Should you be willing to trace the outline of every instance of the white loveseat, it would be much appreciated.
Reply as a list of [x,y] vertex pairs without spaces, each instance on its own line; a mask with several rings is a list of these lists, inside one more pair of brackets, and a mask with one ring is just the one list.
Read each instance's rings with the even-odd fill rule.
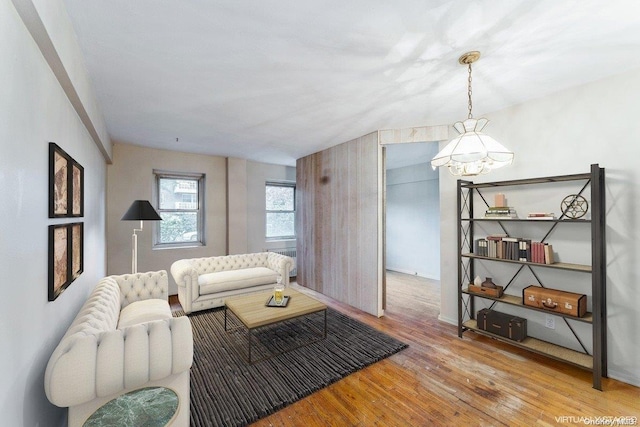
[[106,277],[99,282],[81,309],[50,358],[46,369],[44,386],[47,398],[56,406],[69,407],[68,426],[80,426],[101,406],[124,393],[145,387],[161,386],[173,390],[178,397],[178,409],[171,426],[188,427],[190,422],[190,370],[193,358],[193,338],[190,320],[186,316],[173,318],[168,302],[168,280],[167,271],[159,271]]
[[178,286],[178,297],[185,313],[223,306],[227,297],[264,290],[272,289],[279,275],[282,279],[282,285],[289,286],[289,274],[293,266],[293,258],[273,252],[256,253],[185,259],[174,262],[171,267],[171,273]]

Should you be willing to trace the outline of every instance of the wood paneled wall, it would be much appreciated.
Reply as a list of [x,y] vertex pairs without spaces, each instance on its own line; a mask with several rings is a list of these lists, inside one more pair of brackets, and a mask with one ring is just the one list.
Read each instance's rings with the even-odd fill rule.
[[383,278],[382,235],[382,151],[378,142],[378,131],[297,160],[296,172],[297,190],[296,204],[298,284],[314,290],[377,316],[382,316],[382,282]]

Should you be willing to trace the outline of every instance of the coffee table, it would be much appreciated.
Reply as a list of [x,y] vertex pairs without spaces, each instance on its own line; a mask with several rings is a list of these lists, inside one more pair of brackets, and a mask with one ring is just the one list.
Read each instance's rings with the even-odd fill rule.
[[248,352],[247,360],[249,364],[275,356],[279,353],[257,360],[252,360],[252,347],[253,335],[256,329],[324,311],[324,327],[319,339],[313,340],[286,350],[289,351],[325,338],[327,331],[327,306],[320,302],[304,294],[292,289],[287,288],[284,292],[284,296],[290,296],[287,307],[270,307],[266,305],[273,292],[262,292],[229,298],[225,300],[224,323],[225,331],[227,331],[227,309],[232,312],[248,330]]

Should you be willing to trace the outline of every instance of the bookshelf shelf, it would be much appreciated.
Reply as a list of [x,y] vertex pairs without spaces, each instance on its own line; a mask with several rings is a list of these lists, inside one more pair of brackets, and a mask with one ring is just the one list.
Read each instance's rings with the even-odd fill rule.
[[591,223],[591,220],[587,219],[541,219],[519,218],[462,218],[461,221],[466,222],[496,222],[503,221],[516,222],[545,223],[585,223]]
[[476,189],[487,188],[491,188],[507,186],[532,185],[537,184],[544,184],[558,182],[574,181],[587,180],[591,178],[591,173],[586,173],[584,174],[578,174],[544,177],[502,181],[498,181],[483,183],[475,183],[468,181],[461,181],[464,188],[472,188]]
[[[602,390],[602,378],[607,376],[606,327],[606,256],[605,233],[606,229],[605,214],[604,169],[593,163],[589,173],[481,183],[458,179],[458,334],[461,339],[464,332],[471,331],[592,371],[593,387]],[[499,298],[470,292],[467,287],[475,276],[475,263],[486,262],[518,265],[518,269],[506,286],[506,291],[522,268],[528,268],[541,286],[540,279],[534,270],[538,267],[551,270],[561,270],[590,275],[590,291],[581,292],[590,296],[592,309],[582,317],[572,316],[524,305],[521,296],[506,294]],[[488,251],[492,257],[477,255],[478,247],[474,248],[474,223],[493,222],[505,232],[502,236],[509,236],[509,223],[520,223],[518,230],[523,227],[539,231],[544,229],[530,224],[548,224],[549,230],[540,242],[546,245],[545,241],[554,228],[570,224],[588,225],[584,232],[590,232],[590,238],[583,244],[590,245],[591,264],[587,265],[562,262],[547,264],[507,259],[505,257],[518,257],[508,244],[516,239],[505,240],[502,251]],[[591,219],[571,219],[562,214],[556,219],[502,218],[474,218],[474,199],[485,203],[479,213],[484,214],[484,205],[489,208],[482,190],[514,186],[510,191],[516,191],[519,185],[544,185],[545,191],[553,192],[553,184],[571,182],[584,185],[577,194],[590,193],[590,205]],[[580,322],[589,326],[592,332],[592,348],[589,352],[574,329],[567,323],[571,332],[584,351],[582,352],[553,344],[530,336],[521,342],[513,341],[478,328],[475,307],[476,299],[492,301],[491,308],[496,304],[504,304],[524,310],[542,312],[568,320]],[[562,289],[562,281],[554,283],[554,288]],[[509,270],[502,269],[500,274],[504,275]],[[505,246],[510,250],[505,255]],[[483,268],[491,269],[487,263]],[[559,187],[566,191],[566,185]],[[582,229],[578,228],[575,232],[580,233]],[[480,241],[486,240],[481,236]]]
[[589,273],[593,272],[591,266],[587,265],[557,262],[552,264],[546,264],[529,262],[512,260],[490,257],[480,256],[470,253],[464,253],[460,256],[467,258],[472,258],[476,259],[507,263],[526,265],[545,268],[551,268],[575,271]]
[[569,363],[580,368],[593,371],[593,359],[591,356],[560,346],[545,341],[530,337],[526,338],[521,342],[513,341],[498,335],[479,329],[475,319],[470,319],[463,323],[463,327],[476,333],[487,336],[512,345],[561,361]]
[[547,314],[550,314],[587,323],[593,323],[593,313],[588,312],[582,317],[573,316],[547,310],[525,305],[523,303],[523,299],[518,296],[505,294],[501,297],[493,297],[488,295],[471,292],[466,288],[461,291],[465,294],[471,295],[475,297],[484,298],[506,304],[517,306],[529,310],[543,312]]

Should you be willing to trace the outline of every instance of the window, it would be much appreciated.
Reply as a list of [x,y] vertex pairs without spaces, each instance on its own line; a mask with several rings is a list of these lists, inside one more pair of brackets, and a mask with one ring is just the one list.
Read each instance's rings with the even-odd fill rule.
[[156,222],[155,246],[191,246],[195,243],[204,244],[203,216],[204,198],[204,174],[184,174],[158,171],[154,171],[156,178],[156,199],[157,211],[164,220]]
[[268,240],[291,239],[295,239],[295,184],[291,183],[276,183],[266,182],[266,237]]

